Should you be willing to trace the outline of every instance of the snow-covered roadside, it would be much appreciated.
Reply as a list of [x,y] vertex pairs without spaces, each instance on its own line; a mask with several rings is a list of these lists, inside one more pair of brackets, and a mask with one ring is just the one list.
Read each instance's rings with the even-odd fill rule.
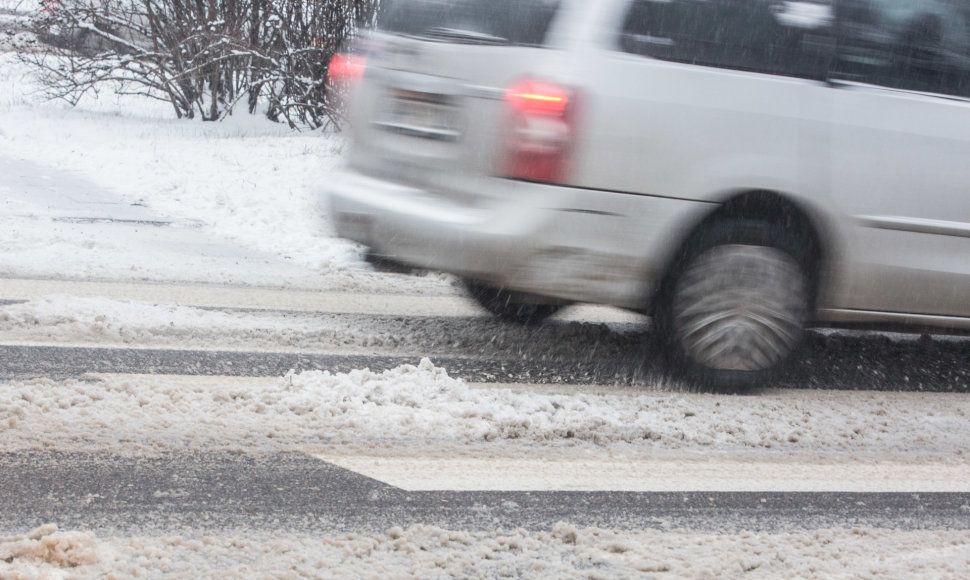
[[321,317],[310,318],[274,313],[262,314],[255,312],[233,313],[166,304],[79,297],[65,294],[44,296],[29,302],[0,306],[0,333],[7,342],[70,344],[85,344],[103,346],[146,346],[157,347],[239,349],[244,348],[283,351],[302,348],[323,351],[350,345],[370,346],[377,343],[380,334],[365,328],[358,328],[345,321],[336,321]]
[[[639,335],[614,332],[603,320],[638,330],[645,328],[642,318],[615,310],[588,306],[565,309],[558,317],[565,325],[531,328],[504,324],[489,317],[470,299],[458,296],[371,295],[285,291],[245,288],[191,288],[154,285],[99,285],[79,287],[77,283],[64,285],[65,292],[133,292],[144,289],[153,301],[79,296],[75,294],[43,294],[27,301],[0,305],[0,334],[6,342],[41,344],[199,349],[295,351],[325,353],[425,356],[432,347],[437,354],[507,357],[528,353],[574,359],[590,357],[590,342],[597,342],[597,352],[617,355],[626,351],[634,357]],[[0,280],[0,300],[18,295],[16,289],[7,295],[5,285],[18,286],[10,281]],[[193,298],[203,303],[197,306],[176,305],[164,300],[194,303]],[[204,302],[215,296],[215,305]]]
[[6,580],[106,578],[194,578],[198,579],[305,578],[483,578],[509,577],[546,579],[719,578],[773,579],[778,578],[889,578],[960,579],[970,570],[970,531],[900,531],[876,529],[838,529],[772,534],[745,533],[725,535],[665,532],[652,530],[628,532],[574,527],[561,522],[546,532],[509,531],[479,532],[454,531],[428,526],[393,528],[380,535],[349,534],[328,536],[246,533],[189,537],[100,537],[88,532],[59,531],[53,526],[43,526],[23,535],[0,537],[0,576]]
[[[314,132],[295,132],[254,115],[240,114],[220,123],[174,120],[165,103],[104,93],[73,108],[41,99],[30,71],[11,53],[0,53],[0,158],[29,168],[29,180],[7,171],[0,185],[0,272],[8,276],[109,278],[300,286],[316,288],[396,292],[406,285],[409,292],[455,293],[452,282],[444,276],[410,277],[375,275],[361,263],[358,246],[333,237],[319,194],[339,161],[341,137]],[[111,223],[56,221],[60,216],[29,190],[39,180],[66,196],[77,195],[76,189],[98,192],[98,203],[113,197],[119,204],[141,207],[174,224],[162,232]],[[230,274],[204,259],[205,243],[221,241],[267,255],[267,268],[250,259]],[[168,246],[178,247],[180,236],[187,238],[187,260],[160,253]],[[284,266],[298,273],[280,274]]]
[[316,195],[339,158],[340,138],[313,132],[300,133],[251,115],[238,115],[221,124],[174,120],[166,104],[146,99],[102,94],[99,99],[84,100],[77,108],[41,100],[29,70],[10,53],[0,57],[0,154],[71,172],[92,181],[129,203],[141,203],[162,214],[178,220],[201,221],[210,232],[271,253],[287,256],[308,267],[325,269],[348,261],[353,251],[329,238]]

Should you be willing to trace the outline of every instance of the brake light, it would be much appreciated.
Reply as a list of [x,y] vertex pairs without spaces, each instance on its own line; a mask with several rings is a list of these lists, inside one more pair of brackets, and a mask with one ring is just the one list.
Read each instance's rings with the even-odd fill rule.
[[348,53],[335,53],[330,61],[328,72],[328,76],[329,82],[333,85],[346,85],[353,84],[363,76],[366,66],[366,58],[362,56]]
[[566,172],[570,150],[574,139],[573,104],[574,92],[557,84],[528,79],[514,83],[504,92],[507,111],[506,132],[504,143],[505,150],[500,157],[502,166],[500,172],[503,176],[515,179],[545,182],[557,182],[562,180]]
[[558,115],[564,112],[569,101],[569,92],[557,85],[534,81],[520,81],[506,90],[506,99],[514,109],[521,111],[542,114]]

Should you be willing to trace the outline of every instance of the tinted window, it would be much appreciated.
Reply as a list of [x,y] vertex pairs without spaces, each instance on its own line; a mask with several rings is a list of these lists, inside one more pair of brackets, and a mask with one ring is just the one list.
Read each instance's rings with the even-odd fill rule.
[[560,0],[393,0],[387,3],[378,20],[378,27],[389,32],[422,37],[448,42],[479,43],[492,43],[531,46],[541,46]]
[[964,96],[970,96],[970,0],[839,0],[836,31],[838,46],[833,75],[837,78],[877,84],[889,87]]
[[626,51],[663,59],[709,66],[813,78],[823,76],[831,53],[831,28],[833,17],[831,2],[823,0],[799,1],[759,0],[635,0],[625,20],[621,37],[621,48]]

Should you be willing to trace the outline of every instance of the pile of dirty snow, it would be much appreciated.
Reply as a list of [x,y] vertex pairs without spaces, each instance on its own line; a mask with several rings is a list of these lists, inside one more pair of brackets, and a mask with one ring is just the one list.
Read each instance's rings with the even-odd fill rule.
[[582,447],[651,450],[753,451],[869,454],[891,458],[899,455],[964,457],[970,437],[970,400],[961,395],[932,393],[898,393],[891,397],[871,392],[771,391],[752,397],[628,390],[598,393],[579,387],[572,393],[520,392],[504,388],[477,388],[453,377],[426,359],[415,365],[406,365],[380,373],[364,370],[334,374],[327,372],[290,373],[278,379],[106,375],[98,380],[34,380],[6,382],[0,389],[0,447],[9,452],[39,448],[63,451],[96,449],[119,454],[221,449],[253,452],[323,449],[333,445],[367,448],[432,448],[513,444],[518,448],[569,448]]
[[252,578],[344,578],[366,572],[366,577],[463,578],[529,577],[534,578],[788,578],[962,578],[970,567],[970,531],[902,531],[861,528],[767,534],[747,533],[725,535],[654,531],[614,531],[595,528],[580,529],[561,522],[546,532],[509,531],[467,532],[424,526],[393,528],[380,535],[351,534],[319,536],[278,533],[241,533],[193,537],[172,536],[100,537],[84,532],[61,532],[47,525],[18,536],[0,537],[0,576],[6,580],[98,578],[208,578],[248,580]]

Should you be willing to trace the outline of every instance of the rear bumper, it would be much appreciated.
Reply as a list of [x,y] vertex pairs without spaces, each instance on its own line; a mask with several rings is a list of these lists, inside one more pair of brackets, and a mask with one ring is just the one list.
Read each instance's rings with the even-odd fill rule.
[[331,215],[338,235],[366,245],[379,255],[424,268],[448,272],[514,290],[568,300],[609,304],[630,308],[644,307],[658,272],[682,237],[685,229],[711,204],[486,178],[476,184],[485,193],[461,200],[347,170],[337,176],[327,192]]

